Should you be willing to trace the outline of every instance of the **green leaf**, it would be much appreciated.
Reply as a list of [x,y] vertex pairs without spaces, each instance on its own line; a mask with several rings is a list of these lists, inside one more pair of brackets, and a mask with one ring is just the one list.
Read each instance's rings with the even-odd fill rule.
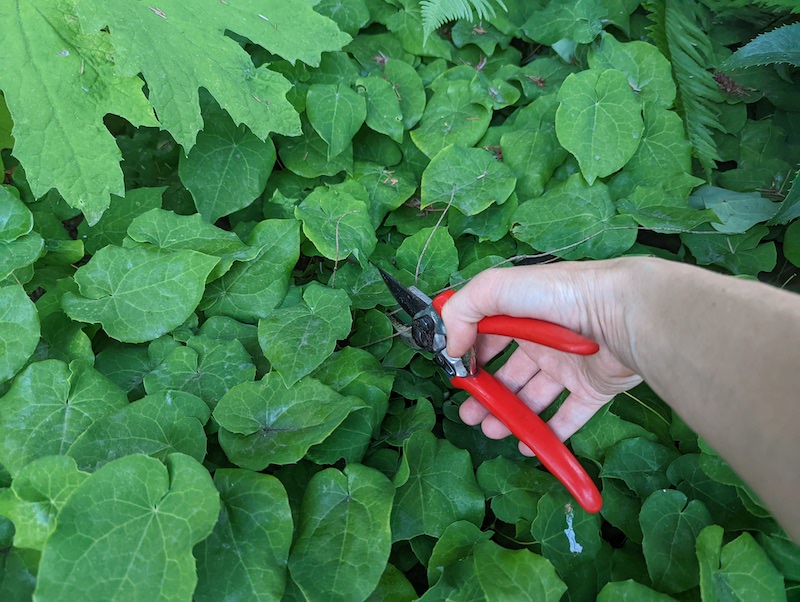
[[690,206],[686,199],[655,186],[637,186],[634,191],[625,198],[620,199],[616,202],[618,211],[622,214],[631,216],[639,225],[656,232],[670,234],[698,230],[702,224],[719,221],[717,215],[712,209],[696,209]]
[[[490,207],[476,216],[465,216],[454,210],[449,214],[449,231],[456,240],[460,234],[474,234],[481,243],[487,241],[496,242],[502,239],[508,234],[511,227],[513,216],[519,205],[516,194],[514,192],[503,205]],[[481,264],[474,263],[466,266],[455,275],[451,276],[451,283],[456,284],[459,278],[470,277],[485,269],[505,260],[505,257],[490,255],[481,259]]]
[[417,71],[405,61],[394,59],[390,59],[385,61],[383,77],[391,86],[393,91],[398,98],[402,116],[404,129],[409,130],[417,124],[422,116],[426,103],[426,96],[423,84]]
[[570,495],[562,490],[544,494],[538,502],[536,518],[532,521],[531,530],[532,537],[541,544],[543,556],[552,562],[560,574],[567,574],[582,564],[591,562],[599,554],[601,546],[600,529],[601,517],[597,514],[589,514],[578,506]]
[[308,118],[311,125],[328,145],[327,160],[342,153],[351,143],[353,137],[366,119],[367,109],[365,99],[354,91],[347,85],[341,83],[337,85],[314,84],[309,87],[306,100]]
[[40,256],[44,247],[44,241],[38,233],[31,232],[12,241],[4,241],[0,240],[0,283],[15,271],[33,264]]
[[276,159],[275,147],[270,139],[262,141],[243,125],[236,125],[227,114],[208,95],[204,95],[201,101],[204,119],[204,126],[189,154],[180,157],[179,172],[181,181],[191,193],[198,211],[207,222],[213,223],[219,218],[246,207],[263,192]]
[[370,20],[370,12],[365,0],[323,0],[314,6],[315,11],[333,20],[338,25],[340,30],[345,32],[354,37],[361,28],[365,26]]
[[442,577],[447,577],[447,569],[462,560],[468,558],[478,544],[490,538],[490,533],[481,531],[479,527],[468,521],[455,521],[446,528],[434,546],[428,564],[428,580],[431,585],[435,585]]
[[36,575],[39,563],[39,555],[38,551],[10,548],[6,552],[5,556],[0,563],[0,594],[6,600],[17,602],[27,602],[33,598],[33,593],[36,582]]
[[386,355],[392,345],[392,339],[395,331],[393,326],[386,314],[374,309],[367,311],[355,321],[355,329],[349,339],[349,343],[358,348],[364,349],[379,359]]
[[325,175],[330,176],[335,175],[342,171],[352,172],[353,163],[353,149],[351,144],[338,155],[328,159],[329,146],[316,132],[306,119],[302,119],[302,135],[298,137],[279,139],[278,146],[279,157],[284,165],[295,174],[308,178],[313,178]]
[[598,177],[608,176],[623,167],[633,156],[639,145],[643,130],[643,123],[640,105],[637,101],[624,73],[614,69],[602,70],[590,70],[568,76],[558,92],[559,107],[556,113],[556,131],[560,144],[577,158],[583,175],[590,184]]
[[621,441],[608,451],[601,473],[603,478],[616,478],[621,480],[641,498],[645,498],[654,491],[668,487],[669,483],[666,473],[667,467],[678,455],[677,451],[645,437],[637,437]]
[[683,121],[677,113],[648,105],[644,111],[644,130],[640,145],[625,167],[626,171],[631,170],[635,173],[646,173],[656,170],[662,173],[691,173],[691,146],[685,137]]
[[[13,123],[7,106],[3,96],[0,93],[0,149],[12,148],[14,144],[14,139],[11,133]],[[0,166],[2,166],[2,159],[0,159]]]
[[768,227],[759,224],[742,234],[734,234],[730,235],[714,231],[708,232],[686,233],[680,235],[682,240],[700,265],[718,265],[726,268],[735,274],[757,275],[763,271],[770,271],[775,267],[777,255],[775,246],[773,242],[760,243],[762,239],[768,234]]
[[350,464],[341,472],[332,467],[316,474],[309,483],[304,496],[298,533],[289,560],[289,568],[292,578],[308,599],[344,600],[365,599],[377,586],[389,557],[391,545],[390,515],[394,490],[390,481],[377,470],[357,464]]
[[35,351],[39,341],[40,331],[39,317],[35,306],[20,285],[0,286],[0,383],[11,379],[25,364]]
[[786,580],[799,581],[800,579],[800,546],[792,541],[787,534],[780,532],[771,534],[757,533],[756,537],[759,544],[765,551],[770,560],[775,566],[784,576]]
[[549,3],[542,9],[536,11],[522,27],[522,31],[529,37],[539,44],[552,45],[565,38],[581,44],[590,43],[602,29],[603,21],[607,13],[601,3],[594,0],[578,0],[574,3],[565,6]]
[[109,336],[121,341],[133,343],[152,340],[180,326],[196,308],[202,296],[206,278],[218,262],[218,258],[191,251],[168,252],[143,248],[126,248],[107,246],[98,251],[86,265],[78,269],[74,277],[81,294],[66,293],[62,300],[64,311],[74,320],[101,324]]
[[773,600],[785,599],[784,579],[771,562],[764,551],[749,533],[744,533],[726,545],[722,546],[723,531],[721,527],[715,525],[704,528],[697,540],[697,556],[700,566],[700,586],[703,599],[712,602],[731,599],[740,600]]
[[504,600],[555,601],[560,600],[566,588],[551,564],[544,558],[525,549],[512,550],[504,548],[490,541],[477,544],[474,551],[475,570],[479,582],[487,600]]
[[676,459],[669,467],[667,473],[671,483],[690,498],[703,502],[715,523],[721,525],[730,530],[740,530],[754,527],[755,519],[746,509],[739,497],[737,487],[721,483],[707,475],[703,470],[701,466],[700,454],[685,454]]
[[[386,27],[397,37],[405,51],[416,55],[435,56],[445,58],[451,58],[452,46],[437,36],[427,37],[424,32],[422,9],[422,4],[414,0],[401,0],[395,4],[402,8],[386,19]],[[477,2],[484,2],[487,0],[473,0]]]
[[373,228],[377,228],[389,212],[394,211],[409,199],[417,189],[418,183],[413,173],[399,166],[388,168],[375,163],[355,162],[353,177],[359,184],[363,185],[368,195],[368,209],[372,222]]
[[268,220],[257,223],[247,240],[249,246],[259,250],[254,260],[236,263],[227,273],[207,286],[199,308],[209,316],[227,316],[250,324],[268,315],[270,311],[280,304],[288,291],[291,273],[299,257],[300,237],[300,223],[294,219]]
[[398,248],[396,258],[398,267],[414,275],[414,284],[431,293],[439,290],[447,285],[451,275],[458,270],[458,256],[452,236],[443,228],[424,228],[412,236],[405,239]]
[[636,239],[636,224],[631,217],[617,215],[607,187],[598,181],[589,186],[580,174],[574,174],[564,182],[553,187],[542,196],[522,202],[512,218],[516,225],[513,230],[514,237],[527,243],[536,249],[569,259],[588,257],[597,259],[617,256],[631,247]]
[[244,382],[251,381],[255,378],[256,368],[249,354],[238,340],[222,341],[216,340],[208,336],[201,335],[191,337],[184,346],[179,347],[166,357],[161,364],[144,377],[145,390],[150,394],[161,391],[176,390],[184,391],[203,399],[212,410],[220,398],[235,385]]
[[366,600],[368,602],[412,602],[419,598],[413,586],[401,571],[391,564],[387,564],[382,575],[377,587]]
[[508,165],[517,180],[517,193],[522,199],[541,196],[545,189],[545,185],[549,181],[556,169],[567,157],[567,153],[558,142],[552,117],[549,121],[544,119],[534,128],[515,129],[502,135],[500,142],[504,164]]
[[[619,42],[609,33],[605,32],[601,36],[600,41],[592,46],[588,55],[590,69],[615,69],[625,74],[637,98],[644,104],[666,109],[671,108],[676,96],[676,86],[672,79],[671,67],[669,62],[655,45],[640,41]],[[648,113],[645,109],[645,119]]]
[[789,225],[784,233],[783,249],[784,257],[797,267],[800,267],[800,221],[796,221]]
[[800,66],[800,24],[795,23],[777,28],[771,31],[760,35],[747,44],[740,48],[720,65],[720,69],[726,71],[732,71],[755,66],[779,63],[786,63],[796,66]]
[[0,439],[0,461],[14,476],[29,462],[45,456],[65,454],[76,439],[96,421],[126,406],[128,402],[123,391],[92,368],[83,366],[76,362],[69,366],[57,360],[48,360],[32,364],[17,376],[10,389],[0,400],[0,429],[7,435]]
[[[358,194],[366,197],[366,191],[363,187],[347,189],[335,186],[317,187],[295,210],[295,217],[303,222],[303,233],[312,241],[319,252],[324,256],[335,261],[343,260],[352,254],[363,264],[375,248],[377,241],[367,205],[364,201],[350,193],[358,190]],[[354,182],[350,182],[356,186],[361,186]]]
[[796,174],[792,181],[789,185],[790,187],[789,191],[784,199],[781,203],[778,210],[770,221],[770,225],[775,224],[785,224],[800,217],[800,179]]
[[171,453],[183,453],[201,462],[206,454],[206,436],[203,428],[210,416],[210,410],[198,397],[181,391],[166,391],[149,395],[97,420],[76,438],[66,453],[75,459],[80,469],[93,472],[114,459],[133,454],[144,454],[163,460]]
[[[639,516],[643,501],[620,480],[603,478],[602,485],[603,506],[601,512],[604,519],[624,533],[631,542],[641,544],[643,538],[641,526],[639,522]],[[639,558],[643,561],[640,550]]]
[[197,582],[192,547],[210,534],[219,512],[219,498],[208,473],[195,459],[179,454],[167,457],[166,466],[156,459],[138,455],[122,458],[108,464],[84,481],[69,498],[60,513],[56,530],[45,545],[39,569],[35,597],[44,600],[91,599],[110,599],[117,596],[131,601],[182,600],[190,598]]
[[41,550],[56,527],[56,517],[72,493],[89,475],[79,471],[74,459],[63,456],[47,456],[32,462],[24,467],[14,480],[11,488],[0,491],[0,513],[10,518],[14,524],[14,547]]
[[281,376],[286,384],[290,386],[315,369],[333,352],[337,340],[346,338],[350,331],[352,319],[349,309],[349,299],[344,291],[328,288],[313,282],[303,293],[303,301],[295,305],[276,309],[259,322],[259,342],[266,357]]
[[5,242],[11,242],[24,235],[30,233],[33,228],[33,216],[25,204],[13,193],[17,190],[6,186],[0,186],[0,241]]
[[237,33],[292,62],[298,59],[313,65],[319,64],[321,51],[337,50],[350,39],[330,21],[314,12],[310,4],[292,8],[274,0],[264,3],[251,0],[237,5],[209,4],[199,8],[187,6],[177,0],[164,0],[155,11],[147,6],[116,2],[100,5],[82,0],[77,5],[83,27],[89,32],[109,27],[113,46],[124,51],[115,55],[117,66],[129,72],[142,74],[149,87],[149,101],[156,110],[160,122],[187,151],[194,145],[195,137],[202,124],[197,89],[204,87],[231,116],[234,122],[246,124],[257,137],[263,139],[272,131],[293,135],[300,132],[297,115],[285,96],[291,85],[286,79],[264,67],[255,68],[249,56],[237,42],[223,34],[226,30]]
[[542,96],[557,92],[560,86],[569,74],[578,71],[573,65],[566,63],[558,57],[543,56],[536,58],[519,69],[512,77],[520,83],[527,99],[535,100]]
[[433,407],[429,401],[424,398],[419,398],[413,406],[403,409],[399,414],[387,416],[382,426],[382,439],[390,445],[401,447],[407,439],[417,431],[432,431],[436,421],[436,415]]
[[320,464],[331,464],[343,457],[348,463],[361,461],[365,454],[385,415],[395,374],[383,367],[371,353],[352,347],[346,347],[332,355],[313,373],[313,377],[341,394],[358,397],[363,403],[363,407],[353,410],[325,441],[313,447],[309,452],[309,458]]
[[127,229],[128,236],[134,241],[153,244],[163,250],[188,250],[219,257],[220,261],[208,278],[214,280],[229,270],[234,261],[251,261],[259,256],[261,249],[258,244],[250,246],[244,244],[235,233],[227,231],[207,223],[199,214],[185,215],[178,215],[173,212],[155,208],[134,218]]
[[426,155],[431,158],[450,145],[469,147],[475,145],[485,133],[490,123],[492,111],[487,107],[474,101],[470,89],[470,83],[462,80],[453,82],[437,91],[426,106],[419,126],[411,132],[411,137],[415,145]]
[[702,186],[693,192],[690,198],[690,202],[713,210],[721,222],[712,224],[715,230],[730,234],[744,233],[757,224],[768,221],[776,214],[776,204],[761,196],[758,192],[742,193],[711,186]]
[[501,48],[507,48],[512,37],[503,33],[491,24],[480,20],[459,20],[453,26],[450,32],[452,41],[457,48],[463,48],[469,44],[473,44],[479,47],[487,57],[493,55],[498,44]]
[[395,479],[397,490],[391,516],[393,541],[409,539],[422,534],[439,537],[450,523],[459,520],[466,520],[477,525],[481,523],[484,513],[483,495],[476,482],[468,452],[458,449],[446,440],[437,438],[429,432],[419,431],[405,441],[401,467]]
[[93,254],[107,245],[121,245],[129,227],[136,217],[141,215],[152,209],[160,208],[162,203],[162,196],[166,188],[141,188],[127,191],[124,198],[112,194],[110,204],[98,222],[93,227],[84,221],[78,225],[78,235],[83,241],[87,253]]
[[515,461],[499,456],[493,459],[482,462],[477,471],[477,480],[487,499],[491,499],[491,508],[497,518],[509,524],[515,524],[522,519],[531,523],[537,514],[537,504],[544,494],[557,491],[562,487],[552,474],[535,468],[530,461]]
[[363,89],[366,94],[366,124],[374,131],[385,134],[397,142],[402,143],[404,129],[403,122],[403,117],[400,106],[399,94],[388,80],[379,77],[360,78],[356,82],[356,86]]
[[515,189],[516,179],[506,165],[496,160],[493,154],[482,149],[451,146],[441,151],[434,157],[423,173],[421,187],[422,192],[421,203],[422,208],[438,202],[446,207],[452,205],[465,215],[476,215],[493,204],[503,204]]
[[667,595],[656,591],[629,578],[628,580],[609,583],[604,586],[597,596],[597,602],[626,602],[630,601],[643,602],[670,602],[675,599]]
[[689,501],[683,493],[673,490],[660,490],[651,494],[643,504],[640,517],[643,535],[643,550],[649,573],[655,587],[667,593],[678,593],[696,586],[699,581],[699,568],[694,553],[694,544],[701,531],[712,522],[704,505],[696,500]]
[[214,411],[214,417],[220,426],[219,435],[220,445],[233,463],[251,470],[262,470],[271,464],[287,464],[296,462],[303,458],[311,446],[321,442],[340,424],[350,412],[363,403],[358,398],[341,395],[329,387],[312,378],[304,378],[287,389],[278,373],[269,373],[260,381],[240,384],[229,391],[219,402]]
[[109,204],[109,194],[124,195],[124,185],[119,162],[122,155],[102,120],[108,114],[120,115],[135,125],[158,125],[135,72],[120,74],[111,58],[115,51],[107,33],[84,31],[75,16],[71,0],[37,1],[21,4],[5,1],[0,9],[10,19],[0,34],[0,42],[5,52],[5,67],[0,75],[0,87],[13,120],[14,154],[23,163],[32,193],[38,199],[54,187],[71,206],[82,210],[90,224],[95,224]]
[[654,440],[655,436],[651,432],[636,424],[627,421],[610,412],[608,406],[604,406],[577,432],[569,439],[574,453],[578,456],[590,459],[601,465],[606,461],[606,454],[618,443],[627,439],[640,438]]
[[292,538],[292,518],[285,489],[276,477],[235,469],[220,469],[215,472],[214,482],[220,494],[222,507],[212,534],[194,548],[194,555],[197,560],[198,585],[192,597],[199,602],[213,602],[223,599],[247,599],[262,602],[278,599],[283,595],[286,578],[286,565]]

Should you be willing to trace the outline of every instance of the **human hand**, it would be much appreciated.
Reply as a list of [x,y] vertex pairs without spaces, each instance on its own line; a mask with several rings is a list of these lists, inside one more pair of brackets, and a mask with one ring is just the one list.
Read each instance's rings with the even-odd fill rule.
[[[569,395],[547,425],[563,442],[589,420],[597,410],[619,393],[638,385],[642,380],[632,367],[631,339],[624,320],[624,306],[620,301],[620,261],[594,261],[486,270],[474,278],[444,305],[442,315],[447,331],[447,353],[455,357],[463,355],[475,343],[478,363],[484,364],[510,344],[511,338],[492,335],[477,335],[477,323],[486,316],[501,315],[536,318],[560,324],[595,340],[600,346],[599,352],[590,356],[568,354],[537,344],[520,340],[519,347],[494,375],[537,414],[543,411],[567,388]],[[485,435],[494,440],[510,435],[509,429],[493,416],[475,399],[471,397],[460,406],[460,417],[468,425],[480,424]],[[520,442],[520,452],[533,455],[527,446]]]

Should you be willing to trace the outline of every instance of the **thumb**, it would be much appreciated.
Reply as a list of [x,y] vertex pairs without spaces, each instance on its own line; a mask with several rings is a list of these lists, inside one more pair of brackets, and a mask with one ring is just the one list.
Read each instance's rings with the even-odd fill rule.
[[495,270],[490,269],[479,274],[458,291],[443,305],[441,313],[447,333],[447,353],[453,357],[463,356],[476,341],[478,322],[485,317],[497,314],[496,306],[496,284],[494,274]]

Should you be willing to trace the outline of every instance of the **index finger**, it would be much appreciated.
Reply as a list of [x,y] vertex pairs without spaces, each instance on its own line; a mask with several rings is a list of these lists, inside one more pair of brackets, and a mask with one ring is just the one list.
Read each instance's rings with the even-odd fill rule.
[[577,303],[569,282],[574,269],[565,262],[556,266],[518,266],[506,268],[492,268],[478,274],[451,298],[443,307],[442,314],[447,332],[447,353],[454,357],[461,357],[473,345],[477,334],[477,325],[485,316],[504,315],[518,317],[533,317],[545,320],[559,321],[565,325],[565,307],[568,313],[573,313]]

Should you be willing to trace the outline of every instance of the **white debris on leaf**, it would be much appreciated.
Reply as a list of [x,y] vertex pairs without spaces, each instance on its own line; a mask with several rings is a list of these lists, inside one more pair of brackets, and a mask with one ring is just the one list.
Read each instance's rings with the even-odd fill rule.
[[574,513],[570,503],[565,504],[565,509],[567,528],[564,532],[568,539],[571,553],[581,553],[583,548],[576,540],[576,535],[573,527]]

